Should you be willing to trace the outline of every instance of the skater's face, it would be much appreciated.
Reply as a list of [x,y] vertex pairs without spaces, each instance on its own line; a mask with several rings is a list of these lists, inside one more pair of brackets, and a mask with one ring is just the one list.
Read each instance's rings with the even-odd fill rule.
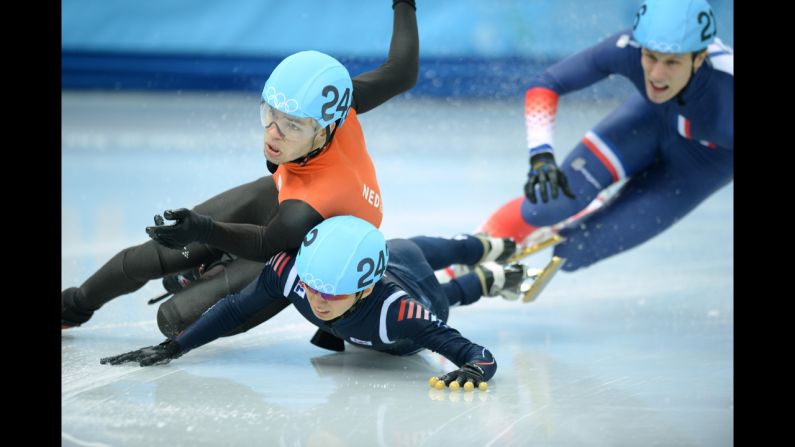
[[642,48],[641,61],[644,73],[646,93],[650,101],[659,104],[674,98],[688,83],[690,76],[698,70],[706,57],[706,51],[700,52],[693,61],[692,53],[662,53]]
[[325,142],[327,132],[325,128],[321,128],[316,121],[310,118],[301,118],[281,112],[270,107],[267,103],[263,102],[260,108],[262,124],[264,128],[264,154],[267,160],[278,165],[304,156],[313,150],[322,146]]
[[[311,308],[315,316],[320,320],[327,321],[337,318],[349,310],[357,301],[356,294],[336,295],[330,296],[326,294],[322,294],[316,290],[306,285],[301,281],[300,283],[305,292]],[[364,298],[372,292],[373,286],[365,290],[360,299]]]

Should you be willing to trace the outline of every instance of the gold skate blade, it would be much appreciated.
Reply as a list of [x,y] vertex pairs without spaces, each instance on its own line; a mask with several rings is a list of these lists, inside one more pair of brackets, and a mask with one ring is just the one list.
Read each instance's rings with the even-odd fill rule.
[[553,234],[551,237],[538,243],[525,247],[508,259],[507,263],[509,264],[514,263],[530,255],[546,248],[548,248],[563,242],[565,238],[557,234]]
[[526,273],[526,278],[530,280],[536,280],[538,276],[542,274],[544,270],[540,268],[527,268]]
[[523,293],[523,302],[527,303],[535,300],[557,272],[562,267],[566,260],[557,256],[553,256],[549,263],[537,277],[528,290]]

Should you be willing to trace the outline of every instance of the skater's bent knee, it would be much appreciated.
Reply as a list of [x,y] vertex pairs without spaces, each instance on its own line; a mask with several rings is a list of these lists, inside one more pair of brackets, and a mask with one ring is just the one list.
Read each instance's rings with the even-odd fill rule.
[[182,330],[182,320],[176,307],[171,301],[167,301],[158,308],[157,319],[158,326],[162,334],[170,339],[174,339]]
[[127,248],[122,251],[122,271],[127,278],[136,281],[147,281],[164,276],[163,251],[167,249],[153,241],[149,241],[145,243],[137,246]]

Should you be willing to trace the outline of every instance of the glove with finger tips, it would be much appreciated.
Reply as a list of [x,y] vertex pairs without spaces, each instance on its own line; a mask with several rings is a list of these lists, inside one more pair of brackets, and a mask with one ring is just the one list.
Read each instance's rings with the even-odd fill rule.
[[176,341],[168,339],[160,344],[143,348],[118,355],[100,359],[100,364],[106,364],[117,365],[128,362],[137,362],[141,366],[146,366],[163,364],[167,364],[171,360],[179,357],[183,354],[179,345]]
[[525,185],[524,190],[525,195],[532,204],[537,204],[536,191],[537,186],[543,203],[548,203],[549,197],[547,190],[549,188],[551,192],[552,199],[557,199],[559,194],[558,190],[561,189],[567,197],[574,199],[575,197],[571,191],[566,177],[562,170],[559,169],[552,154],[548,152],[543,152],[531,156],[530,161],[530,170],[528,174],[528,179]]
[[475,362],[470,362],[465,364],[459,369],[448,373],[439,378],[433,377],[429,380],[429,385],[434,388],[441,389],[446,386],[450,388],[451,391],[455,391],[462,387],[467,391],[471,391],[476,387],[482,390],[486,389],[488,385],[484,379],[485,371]]
[[163,217],[155,215],[155,226],[146,227],[147,234],[153,239],[160,244],[173,249],[179,249],[193,242],[207,242],[213,228],[214,222],[211,217],[199,214],[185,208],[181,208],[176,210],[166,210],[162,215],[167,219],[177,221],[172,225],[163,225]]

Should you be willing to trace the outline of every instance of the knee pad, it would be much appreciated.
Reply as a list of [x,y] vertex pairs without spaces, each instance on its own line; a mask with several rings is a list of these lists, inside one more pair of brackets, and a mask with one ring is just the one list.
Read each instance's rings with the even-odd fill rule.
[[193,243],[188,246],[190,257],[186,259],[179,250],[168,249],[153,241],[149,241],[143,244],[125,249],[120,252],[121,260],[121,270],[125,277],[131,280],[143,282],[162,277],[166,274],[183,271],[196,267],[203,263],[209,263],[215,260],[223,253],[205,244],[199,243]]
[[218,265],[218,271],[199,280],[191,283],[162,304],[159,308],[157,318],[159,328],[166,337],[173,338],[195,321],[210,307],[229,294],[240,291],[247,285],[257,278],[265,263],[259,263],[243,259],[236,259],[230,263]]
[[157,317],[157,321],[159,329],[163,335],[172,340],[184,329],[181,317],[179,315],[173,303],[169,300],[161,305],[158,310]]
[[164,273],[163,256],[163,251],[166,249],[153,241],[150,241],[137,246],[129,247],[121,251],[121,272],[128,280],[143,282],[162,277]]
[[230,293],[225,269],[210,277],[193,282],[159,306],[157,317],[158,327],[167,338],[174,338],[183,330],[196,320],[208,309],[222,298]]

